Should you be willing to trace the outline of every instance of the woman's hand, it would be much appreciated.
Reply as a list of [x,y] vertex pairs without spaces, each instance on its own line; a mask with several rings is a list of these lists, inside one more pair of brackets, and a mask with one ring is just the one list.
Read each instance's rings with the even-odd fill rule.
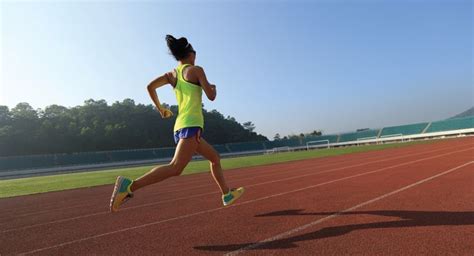
[[163,108],[159,108],[158,110],[162,118],[171,118],[169,117],[173,116],[173,112],[171,110],[161,107]]
[[212,93],[210,99],[211,101],[215,100],[216,96],[217,96],[217,92],[216,87],[214,84],[211,84],[210,86]]

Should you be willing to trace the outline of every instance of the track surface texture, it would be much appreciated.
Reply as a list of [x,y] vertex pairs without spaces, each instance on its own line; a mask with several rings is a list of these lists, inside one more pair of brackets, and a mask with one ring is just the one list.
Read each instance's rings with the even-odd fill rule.
[[460,255],[474,255],[474,137],[465,137],[409,146],[401,148],[298,161],[225,171],[225,176],[230,186],[246,186],[246,193],[235,205],[223,208],[218,190],[209,173],[176,177],[138,191],[133,199],[125,204],[118,213],[108,213],[109,198],[112,191],[112,185],[27,196],[0,199],[0,255],[202,255],[206,254],[227,255]]

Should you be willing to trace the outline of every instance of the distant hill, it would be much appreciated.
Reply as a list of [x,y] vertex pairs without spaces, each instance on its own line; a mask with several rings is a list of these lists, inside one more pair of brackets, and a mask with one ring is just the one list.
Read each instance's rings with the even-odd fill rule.
[[471,108],[455,116],[451,117],[452,118],[459,118],[463,117],[472,116],[474,115],[474,107],[471,107]]

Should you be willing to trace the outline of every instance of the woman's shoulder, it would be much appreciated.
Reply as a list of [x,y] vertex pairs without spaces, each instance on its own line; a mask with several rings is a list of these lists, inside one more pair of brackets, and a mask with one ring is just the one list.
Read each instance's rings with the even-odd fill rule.
[[203,67],[196,65],[190,65],[186,68],[189,70],[193,70],[191,71],[197,72],[204,71]]
[[174,69],[170,71],[165,73],[166,78],[167,76],[168,81],[172,86],[174,88],[176,87],[177,79],[177,73],[176,69]]
[[196,66],[192,65],[194,66],[189,66],[188,70],[187,68],[187,73],[194,77],[200,77],[205,74],[204,69],[204,68],[200,66]]
[[183,77],[185,80],[186,81],[194,84],[200,86],[199,79],[200,81],[200,76],[201,78],[204,71],[203,71],[202,67],[198,66],[190,65],[183,69]]

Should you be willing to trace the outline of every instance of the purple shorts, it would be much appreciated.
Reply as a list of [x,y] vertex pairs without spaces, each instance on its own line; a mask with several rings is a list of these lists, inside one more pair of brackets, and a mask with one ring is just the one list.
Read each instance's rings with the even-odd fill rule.
[[183,128],[179,130],[174,133],[174,140],[177,145],[180,139],[191,138],[195,136],[196,134],[196,139],[199,144],[200,142],[201,135],[202,131],[202,128],[200,127],[186,127],[188,128]]

